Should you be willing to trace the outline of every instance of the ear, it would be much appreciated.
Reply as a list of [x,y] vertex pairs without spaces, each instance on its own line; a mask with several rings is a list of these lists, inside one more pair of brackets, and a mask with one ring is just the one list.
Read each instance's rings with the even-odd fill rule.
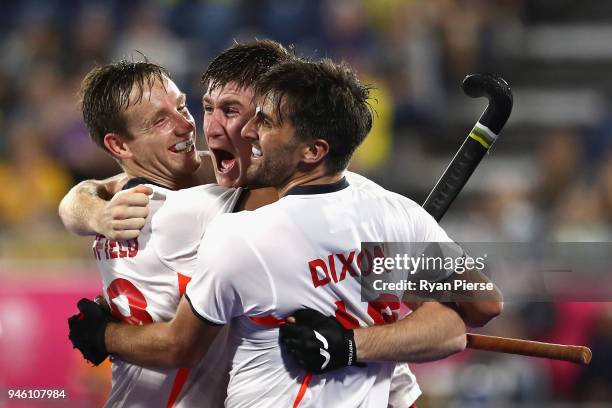
[[132,153],[129,147],[123,138],[119,134],[113,133],[107,133],[104,137],[104,145],[112,155],[119,160],[128,159],[132,157]]
[[320,163],[329,152],[329,146],[328,142],[322,139],[316,139],[316,140],[309,142],[305,146],[302,151],[302,156],[301,160],[303,163],[314,164]]

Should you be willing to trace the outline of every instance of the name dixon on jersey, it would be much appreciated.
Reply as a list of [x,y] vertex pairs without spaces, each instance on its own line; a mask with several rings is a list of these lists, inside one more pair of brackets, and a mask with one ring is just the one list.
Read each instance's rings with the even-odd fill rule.
[[309,261],[308,264],[312,279],[312,282],[315,288],[327,285],[331,282],[337,283],[343,281],[348,275],[356,278],[361,275],[367,276],[372,272],[374,265],[374,258],[385,257],[381,246],[376,245],[368,249],[364,247],[361,251],[353,250],[347,253],[331,254],[324,258],[320,258]]
[[131,258],[137,255],[139,248],[138,239],[123,241],[117,241],[108,239],[102,235],[96,235],[92,248],[96,260],[124,258]]

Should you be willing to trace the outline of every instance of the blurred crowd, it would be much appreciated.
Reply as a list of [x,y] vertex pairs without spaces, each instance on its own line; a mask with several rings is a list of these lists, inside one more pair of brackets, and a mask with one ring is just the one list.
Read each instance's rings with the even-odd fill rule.
[[[90,254],[63,230],[56,213],[58,202],[73,184],[87,178],[104,178],[119,172],[116,163],[89,140],[78,106],[77,93],[81,79],[94,65],[118,60],[147,58],[166,67],[188,97],[188,106],[199,124],[202,118],[200,76],[211,59],[233,42],[267,37],[295,47],[297,55],[316,58],[327,57],[346,60],[355,67],[363,81],[375,84],[375,127],[356,157],[352,168],[371,177],[384,186],[422,202],[485,105],[461,95],[459,83],[470,72],[494,72],[502,74],[515,90],[515,112],[502,136],[443,223],[451,237],[459,241],[610,241],[612,237],[612,105],[607,104],[612,88],[603,71],[610,64],[591,43],[591,55],[578,46],[574,54],[553,41],[542,48],[545,29],[579,26],[588,30],[612,27],[612,8],[591,0],[581,2],[540,0],[159,0],[153,1],[11,0],[3,2],[0,17],[0,177],[0,263],[85,259]],[[612,401],[612,378],[607,367],[612,355],[612,314],[607,304],[509,304],[503,318],[489,329],[492,333],[594,345],[595,361],[587,370],[523,358],[509,358],[472,353],[430,369],[423,367],[424,387],[438,404],[443,400],[450,406],[486,406],[497,397],[498,405],[538,401]],[[564,49],[563,58],[553,55],[554,46]],[[498,384],[487,389],[488,380]]]

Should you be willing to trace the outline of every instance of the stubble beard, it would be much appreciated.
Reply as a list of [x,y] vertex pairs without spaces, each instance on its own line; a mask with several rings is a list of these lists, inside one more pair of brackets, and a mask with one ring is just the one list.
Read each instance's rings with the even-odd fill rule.
[[246,182],[248,186],[252,188],[259,187],[281,187],[290,175],[294,166],[290,159],[291,155],[291,149],[284,149],[276,153],[271,154],[275,159],[271,160],[264,158],[257,164],[252,162],[246,173]]
[[247,171],[246,177],[247,179],[247,185],[252,188],[259,187],[277,187],[282,182],[282,178],[279,174],[279,166],[266,160],[265,160],[254,166],[252,164]]

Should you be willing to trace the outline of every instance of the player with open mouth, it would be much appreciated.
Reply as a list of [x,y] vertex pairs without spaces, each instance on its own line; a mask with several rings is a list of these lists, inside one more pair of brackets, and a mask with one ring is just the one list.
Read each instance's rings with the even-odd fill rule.
[[214,164],[213,166],[218,184],[227,187],[236,187],[244,185],[244,173],[250,162],[251,149],[249,143],[240,137],[241,130],[248,120],[255,112],[252,102],[253,94],[251,89],[242,87],[234,81],[230,81],[224,86],[219,86],[215,83],[210,84],[203,98],[204,118],[203,126],[206,140]]

